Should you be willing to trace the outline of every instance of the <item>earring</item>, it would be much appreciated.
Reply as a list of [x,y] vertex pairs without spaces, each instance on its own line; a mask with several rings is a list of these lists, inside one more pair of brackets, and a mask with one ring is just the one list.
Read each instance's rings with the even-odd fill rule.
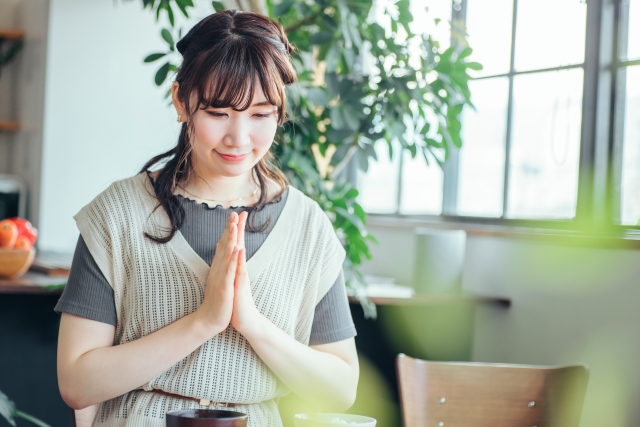
[[179,114],[177,118],[177,122],[181,122],[181,117],[183,116]]

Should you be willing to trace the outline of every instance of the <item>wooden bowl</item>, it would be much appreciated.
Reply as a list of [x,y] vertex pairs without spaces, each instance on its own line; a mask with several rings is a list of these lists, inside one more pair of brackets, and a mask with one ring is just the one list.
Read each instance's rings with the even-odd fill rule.
[[34,248],[29,250],[7,249],[0,248],[0,278],[16,278],[24,274],[30,267],[34,260],[36,252]]

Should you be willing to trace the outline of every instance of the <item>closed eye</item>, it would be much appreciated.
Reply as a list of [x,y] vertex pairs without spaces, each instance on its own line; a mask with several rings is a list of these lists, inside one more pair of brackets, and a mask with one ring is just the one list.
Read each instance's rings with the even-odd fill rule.
[[222,113],[210,111],[207,111],[208,114],[214,117],[224,117],[228,115],[226,113]]
[[259,118],[267,118],[271,116],[273,114],[271,113],[258,113],[253,115],[256,117]]

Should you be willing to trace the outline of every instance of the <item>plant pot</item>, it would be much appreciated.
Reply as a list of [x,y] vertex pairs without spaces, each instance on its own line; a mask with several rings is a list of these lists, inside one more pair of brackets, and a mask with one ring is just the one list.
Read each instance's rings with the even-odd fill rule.
[[190,409],[188,410],[179,410],[166,412],[166,427],[247,427],[248,415],[241,412],[226,410]]
[[29,250],[5,249],[0,248],[0,278],[6,278],[11,279],[19,277],[27,271],[33,262],[35,257],[36,250],[33,248]]

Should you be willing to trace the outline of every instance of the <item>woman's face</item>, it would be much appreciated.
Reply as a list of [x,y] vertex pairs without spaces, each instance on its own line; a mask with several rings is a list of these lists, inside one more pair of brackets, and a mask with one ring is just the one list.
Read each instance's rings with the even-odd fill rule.
[[278,124],[277,107],[269,103],[262,90],[261,86],[257,83],[250,107],[244,111],[236,111],[231,108],[214,108],[198,109],[193,118],[194,134],[192,157],[196,171],[200,174],[225,176],[230,177],[243,175],[251,171],[253,167],[269,150],[274,139]]

